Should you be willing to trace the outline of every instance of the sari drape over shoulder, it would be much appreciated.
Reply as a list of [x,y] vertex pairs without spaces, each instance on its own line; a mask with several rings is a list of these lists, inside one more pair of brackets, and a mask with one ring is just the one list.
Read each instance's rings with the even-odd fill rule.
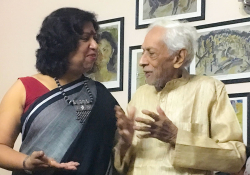
[[[59,162],[65,162],[74,161],[80,163],[76,171],[56,170],[45,170],[34,172],[32,174],[47,175],[66,175],[70,174],[79,175],[85,175],[95,174],[102,175],[109,174],[112,170],[111,155],[116,128],[116,121],[114,109],[114,106],[118,104],[117,102],[107,89],[100,83],[85,77],[63,86],[62,86],[68,97],[73,100],[90,100],[87,91],[82,82],[86,80],[89,87],[94,98],[92,109],[90,113],[83,124],[77,119],[75,107],[70,105],[64,100],[63,96],[58,88],[51,91],[38,98],[21,117],[22,131],[22,144],[20,150],[20,152],[30,155],[33,151],[44,151],[47,156],[52,158]],[[22,171],[17,171],[12,174],[17,175],[26,174]]]

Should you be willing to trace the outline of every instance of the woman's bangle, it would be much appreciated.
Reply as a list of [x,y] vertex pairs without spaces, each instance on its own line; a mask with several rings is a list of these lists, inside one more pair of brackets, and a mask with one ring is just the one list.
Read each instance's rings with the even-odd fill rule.
[[27,160],[30,156],[29,155],[27,156],[26,157],[23,161],[23,167],[24,171],[28,174],[32,174],[32,171],[28,170],[26,166],[26,162]]

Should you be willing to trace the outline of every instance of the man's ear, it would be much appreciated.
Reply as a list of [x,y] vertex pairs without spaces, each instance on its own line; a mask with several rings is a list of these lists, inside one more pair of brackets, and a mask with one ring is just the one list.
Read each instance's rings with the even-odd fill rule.
[[178,54],[174,57],[173,61],[174,65],[174,68],[178,69],[179,68],[183,65],[184,62],[187,55],[187,50],[185,49],[181,49]]

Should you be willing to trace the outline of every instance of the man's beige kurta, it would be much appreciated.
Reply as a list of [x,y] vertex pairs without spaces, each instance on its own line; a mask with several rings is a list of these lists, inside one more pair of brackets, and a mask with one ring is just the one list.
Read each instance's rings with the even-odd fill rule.
[[[146,109],[157,113],[156,109],[158,104],[164,110],[166,115],[178,128],[177,138],[175,147],[169,144],[154,138],[140,139],[134,136],[132,146],[126,154],[122,162],[120,162],[119,150],[115,147],[115,167],[120,171],[122,171],[129,175],[167,175],[190,174],[210,174],[214,171],[231,172],[238,172],[245,162],[245,147],[242,141],[242,131],[233,108],[230,103],[225,87],[223,83],[213,78],[204,76],[196,76],[190,75],[185,71],[182,78],[173,80],[167,83],[164,89],[158,93],[153,86],[144,85],[139,88],[134,95],[129,105],[137,107],[136,117],[140,117],[149,118],[149,117],[141,113],[142,109]],[[135,134],[142,134],[137,130]]]

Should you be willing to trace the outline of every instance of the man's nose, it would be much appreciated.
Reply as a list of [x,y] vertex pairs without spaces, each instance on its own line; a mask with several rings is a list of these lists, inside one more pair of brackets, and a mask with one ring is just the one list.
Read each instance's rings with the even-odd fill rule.
[[139,61],[139,65],[142,66],[144,66],[148,64],[148,60],[146,55],[147,54],[143,53]]

